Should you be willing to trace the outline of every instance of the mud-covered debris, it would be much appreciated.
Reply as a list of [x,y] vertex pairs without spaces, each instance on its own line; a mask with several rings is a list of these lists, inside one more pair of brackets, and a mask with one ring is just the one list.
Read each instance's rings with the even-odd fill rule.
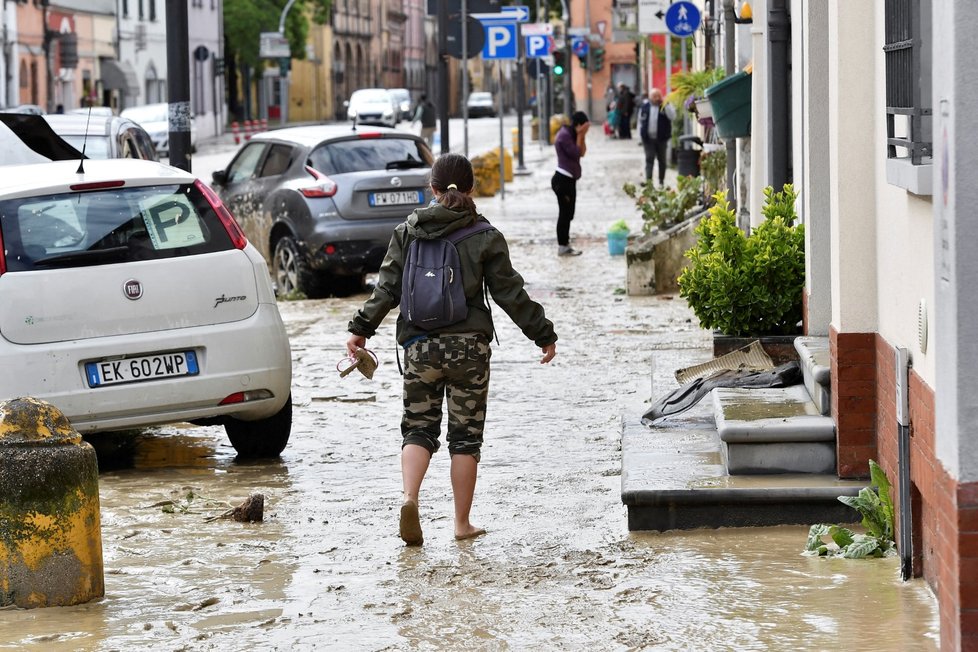
[[263,522],[264,499],[264,495],[260,493],[255,493],[250,495],[243,503],[231,510],[230,518],[238,522]]
[[263,522],[264,499],[264,495],[260,493],[254,493],[238,506],[228,510],[219,515],[205,519],[205,523],[220,519],[230,519],[240,522]]

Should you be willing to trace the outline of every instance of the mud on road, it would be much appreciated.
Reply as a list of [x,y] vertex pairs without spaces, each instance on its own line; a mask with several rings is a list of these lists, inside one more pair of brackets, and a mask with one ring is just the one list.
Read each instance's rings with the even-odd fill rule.
[[[593,144],[595,166],[582,184],[574,245],[586,252],[578,258],[556,258],[549,176],[543,170],[512,184],[506,202],[482,200],[479,205],[510,240],[514,265],[524,274],[530,294],[544,304],[560,338],[554,363],[540,366],[540,353],[498,309],[486,438],[472,518],[489,533],[472,541],[454,541],[447,452],[436,454],[421,494],[425,546],[406,549],[398,537],[400,388],[391,316],[370,344],[382,363],[371,381],[354,374],[340,380],[335,364],[345,355],[346,323],[364,297],[281,303],[293,346],[295,422],[291,441],[280,461],[240,465],[220,428],[169,427],[99,442],[104,464],[100,480],[106,599],[77,607],[0,611],[0,649],[55,650],[456,650],[824,650],[848,640],[859,650],[938,650],[936,603],[923,582],[900,583],[897,559],[857,562],[802,557],[806,527],[629,533],[620,499],[620,423],[623,415],[640,415],[650,402],[653,360],[657,392],[673,387],[672,370],[710,358],[709,338],[679,297],[626,297],[624,260],[608,255],[602,232],[609,222],[634,212],[610,189],[642,168],[634,141]],[[252,524],[211,519],[256,491],[265,494],[265,522]]]

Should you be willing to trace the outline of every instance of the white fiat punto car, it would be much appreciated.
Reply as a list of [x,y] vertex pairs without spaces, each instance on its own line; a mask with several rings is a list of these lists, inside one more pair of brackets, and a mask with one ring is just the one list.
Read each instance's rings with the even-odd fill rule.
[[277,306],[266,264],[214,192],[190,173],[155,162],[130,160],[72,160],[3,167],[0,182],[0,400],[31,395],[57,406],[80,432],[128,429],[175,422],[222,423],[240,457],[274,457],[285,448],[291,429],[291,354],[287,335]]

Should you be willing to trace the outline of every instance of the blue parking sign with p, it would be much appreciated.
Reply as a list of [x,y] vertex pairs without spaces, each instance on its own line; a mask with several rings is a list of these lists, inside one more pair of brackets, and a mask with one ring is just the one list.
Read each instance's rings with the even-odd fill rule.
[[550,54],[550,49],[551,37],[544,35],[531,35],[525,37],[525,53],[527,58],[536,58],[546,56]]
[[483,59],[517,59],[517,23],[484,24],[485,34],[485,41],[482,53]]

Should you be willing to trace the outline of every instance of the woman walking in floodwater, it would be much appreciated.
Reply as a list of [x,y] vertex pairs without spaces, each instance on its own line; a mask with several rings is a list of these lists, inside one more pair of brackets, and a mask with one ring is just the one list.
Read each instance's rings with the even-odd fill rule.
[[463,320],[428,331],[408,322],[403,308],[396,322],[396,340],[404,349],[402,440],[401,462],[403,494],[399,525],[400,536],[407,545],[422,545],[423,537],[419,513],[419,491],[433,455],[439,449],[443,402],[447,399],[448,419],[446,438],[451,459],[450,473],[454,502],[454,535],[459,540],[480,536],[487,531],[469,522],[482,446],[487,403],[493,324],[483,288],[487,288],[493,299],[543,352],[541,363],[549,363],[556,354],[556,334],[541,305],[528,297],[522,276],[512,267],[506,239],[479,214],[471,197],[474,181],[471,163],[459,154],[444,154],[432,166],[430,185],[437,201],[427,207],[416,209],[404,222],[396,227],[372,294],[350,322],[347,349],[351,356],[373,335],[388,312],[401,303],[402,283],[410,243],[415,239],[430,240],[449,238],[460,229],[466,229],[466,235],[456,243],[468,312]]

